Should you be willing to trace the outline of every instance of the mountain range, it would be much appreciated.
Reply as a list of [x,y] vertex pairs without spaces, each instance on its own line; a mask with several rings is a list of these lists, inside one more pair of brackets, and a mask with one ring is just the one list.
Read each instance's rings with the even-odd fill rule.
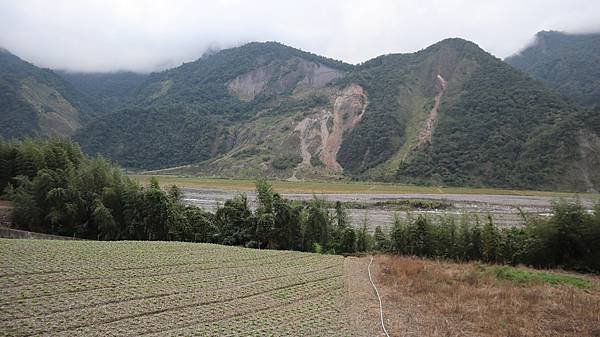
[[[0,54],[0,111],[3,122],[0,131],[5,138],[58,133],[71,136],[90,154],[100,153],[128,168],[159,169],[163,173],[249,177],[263,176],[293,179],[331,177],[411,183],[589,191],[600,188],[600,174],[596,168],[600,161],[600,108],[596,107],[600,83],[584,76],[598,71],[599,62],[577,62],[579,48],[587,59],[600,56],[598,39],[552,32],[537,34],[536,42],[505,62],[486,52],[473,43],[462,39],[446,39],[416,53],[382,55],[357,66],[319,56],[274,42],[253,43],[204,55],[198,60],[161,72],[144,75],[129,73],[101,74],[74,74],[40,69],[5,51]],[[544,74],[553,58],[560,60],[554,77]],[[587,85],[585,94],[573,87]]]

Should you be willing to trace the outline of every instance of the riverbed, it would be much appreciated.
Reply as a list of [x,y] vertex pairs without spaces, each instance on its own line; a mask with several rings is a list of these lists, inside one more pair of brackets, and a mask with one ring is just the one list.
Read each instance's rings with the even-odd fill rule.
[[[387,231],[392,227],[395,216],[405,219],[410,216],[414,217],[420,214],[427,214],[434,219],[444,216],[452,216],[459,219],[466,214],[477,216],[483,221],[490,215],[496,224],[500,226],[517,226],[523,223],[523,216],[551,216],[553,203],[558,202],[561,198],[544,196],[492,195],[470,194],[360,194],[356,193],[340,194],[321,193],[317,194],[301,193],[282,193],[283,197],[294,200],[308,200],[314,197],[323,198],[330,201],[357,202],[374,205],[363,209],[351,208],[347,209],[351,223],[355,227],[361,227],[366,219],[368,227],[371,232],[378,226]],[[228,199],[232,198],[241,193],[245,193],[249,200],[251,207],[255,206],[255,192],[229,190],[184,188],[184,201],[188,203],[213,212]],[[453,204],[450,208],[425,210],[413,209],[408,212],[389,209],[389,207],[373,207],[376,202],[388,200],[400,200],[403,199],[438,200]],[[581,198],[580,201],[586,209],[592,209],[595,201],[591,199]],[[575,201],[576,197],[562,198],[570,202]]]

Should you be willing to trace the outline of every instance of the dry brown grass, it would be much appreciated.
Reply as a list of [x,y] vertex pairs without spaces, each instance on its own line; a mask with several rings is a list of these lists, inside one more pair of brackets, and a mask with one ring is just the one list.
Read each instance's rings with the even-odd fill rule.
[[560,285],[554,286],[539,282],[525,285],[497,279],[491,274],[484,272],[473,264],[462,264],[436,261],[407,257],[378,257],[378,281],[383,296],[384,310],[391,334],[395,336],[587,336],[600,337],[600,291],[597,278],[588,277],[593,285],[585,290],[568,285]]

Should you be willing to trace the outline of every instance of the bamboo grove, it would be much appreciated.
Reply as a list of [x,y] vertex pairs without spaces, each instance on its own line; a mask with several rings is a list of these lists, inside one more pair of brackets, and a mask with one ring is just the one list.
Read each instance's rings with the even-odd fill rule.
[[374,234],[369,234],[366,219],[361,229],[352,228],[342,202],[333,204],[317,198],[305,203],[291,202],[274,191],[266,181],[257,181],[257,204],[252,208],[247,197],[241,194],[227,201],[213,213],[183,203],[181,191],[175,186],[163,190],[155,178],[148,186],[142,186],[128,178],[124,172],[101,157],[91,158],[84,156],[77,145],[63,138],[49,138],[18,141],[0,140],[0,187],[4,198],[14,202],[13,221],[18,229],[96,240],[168,240],[206,242],[257,248],[295,250],[337,254],[349,254],[374,250],[382,252],[466,261],[478,260],[490,263],[523,264],[539,267],[556,267],[591,272],[600,272],[600,206],[588,213],[579,203],[557,203],[551,217],[523,217],[523,225],[507,228],[498,228],[489,216],[483,219],[468,214],[459,219],[450,216],[428,217],[421,215],[403,220],[397,216],[389,234],[376,227]]

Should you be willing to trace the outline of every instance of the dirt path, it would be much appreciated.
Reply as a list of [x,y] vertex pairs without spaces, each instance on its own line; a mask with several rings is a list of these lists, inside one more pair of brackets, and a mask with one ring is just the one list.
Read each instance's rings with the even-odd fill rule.
[[[355,336],[385,336],[380,326],[379,305],[375,294],[368,277],[367,268],[369,261],[369,257],[347,257],[344,261],[344,272],[346,292],[346,305],[347,315],[350,321],[351,326],[351,330],[355,332]],[[374,262],[371,267],[374,274],[379,274],[378,265]],[[388,331],[390,336],[394,336],[393,331]]]

